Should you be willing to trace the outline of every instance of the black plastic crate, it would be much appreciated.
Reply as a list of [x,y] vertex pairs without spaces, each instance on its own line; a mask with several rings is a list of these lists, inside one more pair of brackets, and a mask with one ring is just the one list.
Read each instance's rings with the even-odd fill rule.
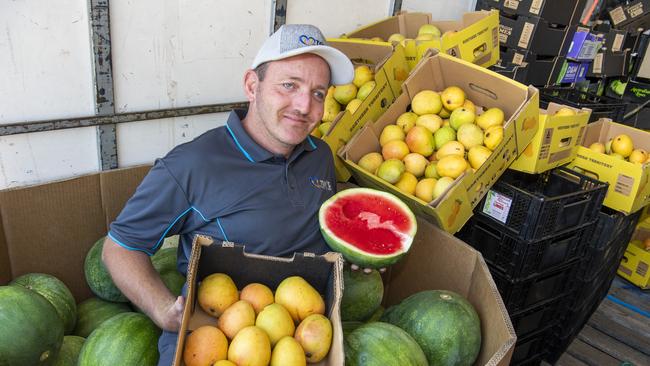
[[574,290],[575,281],[572,280],[575,275],[579,261],[574,261],[559,269],[551,272],[523,280],[512,280],[495,269],[489,266],[494,281],[501,295],[505,305],[510,314],[531,309],[542,304],[558,298]]
[[626,103],[619,99],[606,96],[600,96],[589,92],[577,90],[575,88],[561,87],[544,87],[539,89],[540,93],[540,107],[547,108],[549,102],[554,102],[560,104],[567,105],[576,108],[588,108],[592,110],[589,122],[595,121],[601,118],[609,118],[615,121],[622,121],[627,107]]
[[518,312],[511,315],[510,318],[518,338],[524,338],[538,330],[550,326],[554,326],[559,321],[560,317],[566,310],[564,305],[565,299],[562,297],[531,309]]
[[490,265],[512,280],[526,278],[558,268],[573,260],[583,258],[584,248],[591,236],[593,224],[586,224],[579,228],[541,240],[523,240],[512,234],[510,230],[506,230],[500,225],[494,225],[490,219],[477,215],[470,219],[459,236],[463,240],[479,251]]
[[609,184],[607,184],[564,167],[560,167],[542,174],[532,175],[508,169],[486,194],[474,211],[476,215],[490,220],[491,225],[508,230],[514,235],[523,240],[534,240],[547,239],[562,233],[596,221]]
[[546,346],[546,338],[551,335],[552,328],[546,327],[534,333],[517,341],[513,353],[511,360],[511,365],[529,365],[533,358],[540,357],[544,354]]

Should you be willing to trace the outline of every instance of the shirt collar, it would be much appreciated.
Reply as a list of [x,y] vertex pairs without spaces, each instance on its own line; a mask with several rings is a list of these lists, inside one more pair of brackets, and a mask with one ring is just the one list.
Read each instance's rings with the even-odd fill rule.
[[[252,162],[260,162],[274,157],[274,154],[270,152],[261,146],[251,138],[243,127],[242,120],[246,115],[246,110],[233,110],[230,114],[226,123],[226,127],[230,135],[233,139],[237,147],[242,153],[246,159]],[[306,139],[296,146],[293,151],[290,158],[291,159],[304,151],[312,151],[317,148],[316,143],[312,140],[315,138],[309,134]]]

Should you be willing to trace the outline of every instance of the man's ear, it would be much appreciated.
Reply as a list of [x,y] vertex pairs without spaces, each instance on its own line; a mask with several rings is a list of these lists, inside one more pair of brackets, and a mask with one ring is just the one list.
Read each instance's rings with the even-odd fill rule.
[[249,101],[252,102],[255,98],[256,93],[259,81],[257,74],[254,70],[248,69],[244,75],[244,91]]

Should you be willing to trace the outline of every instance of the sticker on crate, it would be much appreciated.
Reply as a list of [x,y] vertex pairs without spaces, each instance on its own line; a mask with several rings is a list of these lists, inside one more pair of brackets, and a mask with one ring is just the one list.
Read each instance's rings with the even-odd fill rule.
[[492,190],[489,190],[486,196],[485,204],[483,208],[484,213],[505,224],[507,220],[510,209],[512,203],[512,199],[504,195]]

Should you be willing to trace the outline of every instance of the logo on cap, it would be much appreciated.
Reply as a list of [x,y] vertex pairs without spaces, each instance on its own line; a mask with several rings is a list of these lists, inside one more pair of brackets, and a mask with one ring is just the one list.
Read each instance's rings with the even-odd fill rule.
[[310,36],[304,35],[304,34],[299,37],[300,44],[301,43],[307,46],[319,45],[323,45],[323,42],[320,41]]

